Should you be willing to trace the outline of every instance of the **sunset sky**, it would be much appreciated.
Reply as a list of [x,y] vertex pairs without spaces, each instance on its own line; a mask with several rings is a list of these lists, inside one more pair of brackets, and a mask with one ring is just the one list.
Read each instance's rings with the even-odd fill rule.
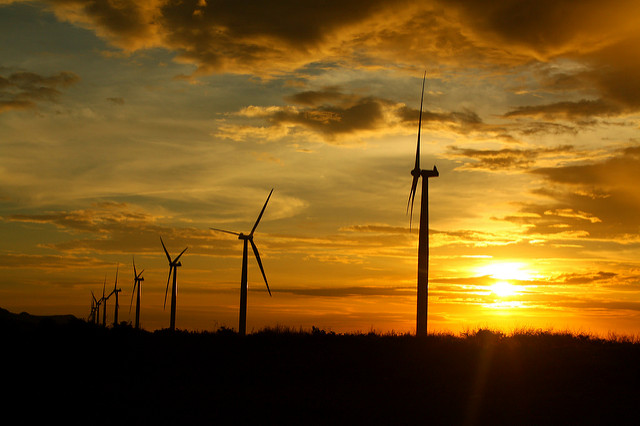
[[[640,9],[639,1],[548,0],[348,1],[60,0],[38,1],[0,0],[0,307],[17,313],[89,315],[91,291],[100,296],[105,279],[110,292],[119,267],[120,320],[133,320],[129,310],[133,281],[132,254],[144,274],[141,322],[149,330],[169,327],[169,308],[163,310],[168,267],[159,236],[174,257],[187,246],[178,274],[177,328],[195,331],[238,326],[242,241],[209,227],[249,233],[271,189],[275,189],[255,236],[273,296],[269,297],[254,257],[249,262],[248,330],[278,325],[348,331],[415,332],[418,223],[406,214],[414,158],[423,72],[427,72],[422,133],[422,167],[438,166],[440,177],[430,180],[430,254],[429,331],[459,331],[481,327],[533,327],[601,333],[640,334]],[[113,297],[108,302],[108,322],[113,319]]]

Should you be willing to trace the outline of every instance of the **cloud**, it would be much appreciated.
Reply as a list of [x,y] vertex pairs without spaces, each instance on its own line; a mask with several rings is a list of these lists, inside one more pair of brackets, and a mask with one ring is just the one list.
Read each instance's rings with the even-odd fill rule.
[[601,99],[595,100],[584,100],[573,102],[567,101],[535,106],[523,106],[515,109],[504,114],[504,118],[517,118],[522,117],[535,118],[549,120],[559,120],[578,121],[595,116],[602,116],[606,117],[619,115],[623,111],[621,107],[613,103],[606,102]]
[[573,146],[569,145],[557,146],[559,147],[549,148],[515,149],[507,148],[496,150],[487,149],[483,150],[465,148],[461,148],[453,146],[449,147],[450,154],[454,156],[474,160],[471,162],[467,162],[459,169],[496,171],[499,170],[528,169],[534,166],[537,160],[542,157],[559,155],[573,152]]
[[[212,235],[210,231],[187,227],[178,228],[167,225],[164,221],[125,203],[103,202],[93,204],[90,208],[68,211],[60,211],[38,214],[15,214],[4,218],[4,221],[46,224],[53,225],[72,237],[58,242],[47,244],[45,247],[66,253],[153,253],[158,251],[160,235],[167,245],[183,246],[187,240],[191,246],[190,253],[227,255],[229,246],[222,237]],[[220,238],[220,243],[214,246],[209,243]]]
[[57,102],[62,92],[57,88],[65,88],[78,82],[80,79],[77,75],[71,72],[61,72],[57,74],[49,76],[43,76],[35,73],[22,71],[24,72],[15,72],[5,77],[0,74],[0,113],[14,110],[35,108],[39,102]]
[[[386,0],[308,3],[285,0],[254,4],[248,9],[244,4],[218,0],[202,1],[152,0],[141,2],[130,0],[43,0],[58,18],[92,30],[114,46],[127,52],[160,47],[176,53],[175,60],[195,65],[197,74],[217,72],[245,73],[265,77],[310,77],[309,70],[328,66],[368,68],[392,67],[411,71],[425,68],[425,57],[434,66],[432,72],[444,75],[448,67],[462,67],[476,69],[476,75],[512,74],[522,67],[537,69],[536,81],[525,86],[541,97],[540,104],[515,107],[505,114],[505,118],[543,118],[553,121],[563,120],[580,121],[590,117],[609,117],[640,110],[640,60],[632,53],[640,42],[640,32],[635,17],[640,11],[640,5],[634,0],[611,0],[605,9],[597,0],[544,0],[530,4],[512,0],[499,0],[491,3],[463,0],[446,1]],[[318,95],[326,101],[331,93],[326,91],[301,93],[287,101],[301,105],[318,105]],[[569,92],[571,99],[549,99]],[[454,117],[459,121],[468,122],[469,117]],[[574,67],[561,66],[570,61]]]
[[549,199],[548,203],[540,204],[529,203],[520,208],[520,215],[503,217],[502,220],[524,225],[528,234],[566,235],[565,236],[613,239],[623,243],[635,241],[631,236],[638,235],[640,228],[640,196],[637,190],[637,183],[640,179],[640,146],[631,146],[615,151],[605,160],[580,164],[532,169],[531,173],[543,179],[545,186],[535,192]]
[[595,273],[580,274],[576,273],[566,274],[561,274],[555,279],[565,284],[588,284],[598,282],[609,281],[619,275],[617,273],[600,271]]
[[0,268],[14,269],[19,268],[30,269],[36,267],[42,269],[58,270],[63,269],[67,269],[74,270],[80,268],[90,268],[101,267],[110,264],[101,260],[91,257],[86,256],[64,255],[40,255],[20,254],[4,253],[0,258]]
[[273,291],[277,293],[288,293],[300,296],[328,297],[332,297],[367,296],[413,296],[415,293],[415,287],[406,286],[406,287],[399,286],[395,287],[374,287],[361,286],[357,287],[333,287],[311,288],[298,288],[280,289]]
[[[413,133],[418,125],[420,110],[406,107],[404,103],[383,98],[346,92],[337,87],[328,87],[320,90],[304,91],[283,98],[296,105],[276,106],[247,106],[229,117],[261,120],[258,125],[234,124],[226,121],[220,122],[216,136],[237,140],[242,140],[251,136],[272,140],[305,132],[309,136],[328,143],[341,144],[357,141],[364,137],[377,137],[394,132]],[[484,123],[477,113],[468,110],[444,112],[423,111],[422,119],[423,131],[442,131],[468,135],[472,133],[511,140],[506,128]]]
[[125,103],[125,102],[124,98],[120,97],[107,97],[106,100],[116,105],[124,105]]

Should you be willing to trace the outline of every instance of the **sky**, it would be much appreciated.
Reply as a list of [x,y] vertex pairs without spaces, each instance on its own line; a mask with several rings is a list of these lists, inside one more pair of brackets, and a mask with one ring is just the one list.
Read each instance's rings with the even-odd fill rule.
[[[143,269],[141,324],[149,331],[169,327],[169,307],[164,307],[168,268],[160,237],[173,257],[187,247],[178,272],[177,328],[199,331],[238,327],[242,242],[211,227],[249,233],[268,195],[275,189],[254,236],[273,295],[268,294],[255,258],[249,257],[248,331],[277,326],[345,332],[415,332],[418,220],[410,224],[407,206],[415,154],[422,80],[426,71],[421,140],[421,166],[437,166],[441,176],[429,180],[430,250],[428,331],[458,332],[483,327],[506,329],[535,328],[632,335],[640,334],[640,115],[640,2],[619,0],[451,1],[388,0],[303,2],[286,0],[266,2],[191,0],[0,0],[0,306],[15,313],[90,315],[91,295],[113,290],[118,270],[119,320],[132,321],[133,256],[138,270]],[[107,321],[113,321],[114,298],[107,301]]]

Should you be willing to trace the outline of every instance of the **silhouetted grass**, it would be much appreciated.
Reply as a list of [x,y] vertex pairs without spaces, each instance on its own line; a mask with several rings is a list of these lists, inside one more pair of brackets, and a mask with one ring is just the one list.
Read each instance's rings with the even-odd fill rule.
[[314,328],[307,330],[279,326],[263,329],[244,337],[224,327],[214,332],[138,331],[126,325],[107,329],[76,320],[62,324],[51,322],[22,327],[2,321],[1,327],[7,368],[4,384],[14,395],[5,403],[7,417],[20,401],[32,401],[35,408],[19,414],[30,424],[46,412],[48,423],[131,424],[138,422],[145,424],[385,424],[634,424],[637,404],[640,399],[640,345],[637,339],[612,335],[609,339],[588,334],[522,329],[506,334],[496,330],[478,329],[458,335],[442,333],[420,338],[406,334],[369,332],[341,334]]

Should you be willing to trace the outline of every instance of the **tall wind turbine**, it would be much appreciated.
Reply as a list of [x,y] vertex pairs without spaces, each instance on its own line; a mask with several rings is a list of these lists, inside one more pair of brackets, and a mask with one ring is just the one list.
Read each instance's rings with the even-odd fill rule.
[[411,212],[410,219],[410,224],[412,219],[413,207],[419,178],[422,177],[422,186],[419,237],[418,260],[417,295],[416,335],[421,336],[427,335],[428,290],[429,243],[428,212],[428,179],[434,177],[438,177],[439,173],[435,165],[432,170],[422,170],[420,167],[420,136],[424,90],[426,75],[426,70],[423,79],[418,131],[416,156],[414,169],[410,171],[413,178],[408,204],[406,210]]
[[136,304],[135,325],[135,329],[139,329],[140,308],[141,286],[141,282],[145,280],[142,276],[144,269],[139,273],[137,273],[135,265],[135,260],[133,257],[134,280],[134,284],[132,292],[132,297],[130,307],[130,313],[134,294],[136,294]]
[[122,290],[117,288],[118,274],[119,266],[118,264],[117,268],[115,280],[114,289],[107,297],[107,299],[111,297],[111,295],[115,295],[115,302],[114,321],[114,326],[117,326],[118,322],[118,318],[119,302],[118,295]]
[[176,301],[177,293],[177,268],[183,265],[179,261],[179,259],[188,247],[183,250],[176,258],[172,260],[167,250],[161,237],[160,236],[161,243],[168,260],[169,264],[169,272],[166,290],[165,295],[164,307],[166,308],[166,299],[172,272],[173,270],[173,281],[172,288],[171,307],[170,330],[175,330]]
[[246,235],[242,233],[213,228],[210,229],[221,232],[237,235],[239,240],[243,240],[243,257],[242,264],[241,287],[240,309],[239,320],[239,331],[240,335],[246,335],[246,329],[247,296],[248,288],[247,274],[248,252],[248,243],[250,243],[263,277],[270,296],[271,294],[267,280],[257,247],[253,240],[254,233],[262,217],[273,190],[273,188],[268,196],[266,201],[250,233]]

